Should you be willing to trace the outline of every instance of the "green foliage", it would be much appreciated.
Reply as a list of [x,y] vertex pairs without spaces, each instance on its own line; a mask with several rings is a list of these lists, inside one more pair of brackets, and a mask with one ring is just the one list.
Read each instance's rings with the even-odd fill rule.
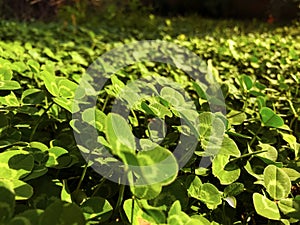
[[[192,20],[156,18],[150,17],[151,23],[147,20],[140,23],[125,21],[118,26],[111,27],[111,21],[101,23],[97,28],[80,27],[76,30],[56,24],[22,24],[4,21],[0,23],[0,224],[89,224],[201,224],[205,225],[232,224],[299,224],[300,207],[299,190],[300,172],[299,153],[300,125],[299,62],[299,24],[269,30],[261,24],[254,23],[246,26],[220,21],[218,25],[206,20],[195,27],[188,25]],[[186,47],[200,56],[205,63],[199,69],[204,75],[205,85],[189,78],[183,71],[170,65],[152,62],[139,62],[117,71],[99,92],[90,88],[78,89],[81,78],[90,63],[102,54],[119,45],[142,39],[163,39]],[[117,157],[123,164],[119,168],[129,181],[130,187],[112,182],[93,170],[99,165],[111,176],[107,163],[115,162]],[[220,99],[214,99],[206,86],[212,77],[219,82],[225,99],[227,114],[210,112],[210,101],[222,106]],[[195,150],[186,164],[182,167],[173,154],[179,144],[187,148],[189,143],[180,137],[192,136],[196,141]],[[84,101],[95,93],[98,95],[95,108],[87,106],[77,117],[72,117],[71,112],[78,112],[74,99]],[[115,99],[129,105],[123,111],[129,114],[126,119],[112,110]],[[82,131],[82,124],[92,128],[97,136],[93,139],[89,129]],[[82,136],[82,144],[75,143],[74,137],[79,131]],[[89,143],[95,144],[95,151],[86,148]],[[252,27],[257,27],[259,32],[254,32]]]

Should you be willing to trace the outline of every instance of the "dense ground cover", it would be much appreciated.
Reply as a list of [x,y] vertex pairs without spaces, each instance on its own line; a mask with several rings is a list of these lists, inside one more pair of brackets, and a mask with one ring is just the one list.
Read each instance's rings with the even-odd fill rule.
[[[149,20],[126,19],[89,24],[79,27],[58,24],[20,23],[0,21],[0,205],[0,224],[159,224],[229,224],[291,224],[300,221],[300,143],[300,100],[299,86],[300,80],[300,28],[298,23],[287,26],[272,27],[255,22],[215,21],[206,20],[195,17],[171,19],[157,18],[151,15]],[[93,123],[93,112],[89,108],[79,115],[86,124],[97,128],[99,137],[98,141],[104,145],[116,156],[127,164],[150,165],[170,156],[173,161],[174,176],[150,186],[126,186],[112,182],[94,171],[91,165],[106,164],[106,160],[86,163],[85,145],[77,146],[74,136],[83,130],[72,115],[72,105],[79,82],[89,65],[102,54],[125,43],[151,39],[165,40],[185,47],[200,56],[206,64],[200,69],[220,84],[226,105],[227,114],[211,113],[208,104],[211,100],[208,90],[181,70],[168,64],[145,62],[136,63],[117,72],[98,94],[96,116],[98,122]],[[153,88],[159,95],[155,97],[146,97],[139,93],[140,99],[128,111],[128,121],[111,112],[114,99],[121,93],[123,99],[131,100],[121,90],[130,81],[144,78],[148,83],[141,83],[144,89],[149,85],[149,74],[160,87],[153,83]],[[190,137],[195,129],[199,143],[189,162],[177,173],[174,158],[170,153],[181,143],[180,137]],[[210,156],[212,164],[205,168],[199,168],[199,163],[204,156]],[[207,143],[221,143],[218,154],[207,155],[214,149]],[[100,158],[101,149],[97,149],[92,155]],[[186,91],[192,101],[188,103],[182,89]],[[137,178],[143,177],[145,172],[135,171]],[[153,128],[149,120],[162,124]],[[222,139],[209,140],[214,133]],[[199,118],[200,126],[193,124],[195,117]],[[137,145],[132,134],[141,139]],[[209,85],[209,76],[205,76],[205,81]],[[93,141],[85,134],[85,141]],[[116,131],[113,124],[117,124],[120,129]],[[181,109],[189,109],[182,113]]]

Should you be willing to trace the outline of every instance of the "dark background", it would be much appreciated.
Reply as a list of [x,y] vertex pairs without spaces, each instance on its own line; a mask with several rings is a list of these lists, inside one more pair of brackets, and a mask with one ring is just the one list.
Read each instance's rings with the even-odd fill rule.
[[204,17],[217,18],[251,19],[255,18],[263,20],[282,21],[291,20],[299,17],[299,8],[300,0],[0,0],[0,17],[7,19],[29,20],[36,19],[48,21],[55,19],[63,14],[68,14],[76,16],[83,16],[87,15],[100,16],[105,12],[106,14],[113,7],[119,13],[134,13],[143,10],[155,14],[163,16],[177,16],[193,14],[197,14]]

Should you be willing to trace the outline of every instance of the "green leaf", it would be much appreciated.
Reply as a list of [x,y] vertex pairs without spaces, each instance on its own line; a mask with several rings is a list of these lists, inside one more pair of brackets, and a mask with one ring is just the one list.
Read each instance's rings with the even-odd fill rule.
[[[146,199],[148,200],[153,199],[159,195],[162,189],[162,185],[158,183],[155,184],[141,185],[136,186],[132,185],[131,184],[130,189],[133,195],[140,199]],[[139,182],[139,180],[136,181]]]
[[91,197],[84,201],[81,206],[80,206],[83,212],[86,219],[86,220],[90,220],[97,219],[97,222],[102,222],[108,220],[112,214],[113,208],[107,200],[103,198],[99,197]]
[[172,113],[168,108],[163,105],[159,103],[154,103],[156,102],[149,104],[149,107],[154,114],[152,115],[158,116],[160,118],[165,118],[165,116],[172,117]]
[[61,193],[61,200],[67,202],[72,203],[72,199],[71,194],[68,187],[66,180],[63,180],[62,188]]
[[58,60],[56,59],[58,59],[52,51],[52,50],[47,47],[45,47],[43,53],[44,53],[49,57],[52,59]]
[[148,130],[149,134],[148,135],[150,139],[147,139],[149,142],[150,145],[150,142],[158,143],[162,142],[165,137],[167,128],[167,125],[166,125],[164,120],[159,118],[154,118],[153,120],[152,118],[148,124]]
[[263,175],[261,174],[256,173],[255,168],[255,167],[254,165],[253,168],[251,164],[248,160],[246,164],[244,167],[247,172],[254,177],[259,180],[263,180]]
[[245,113],[244,112],[234,111],[236,110],[232,110],[226,115],[230,124],[235,125],[239,125],[246,121],[247,119],[247,117]]
[[199,98],[200,97],[202,99],[207,100],[207,97],[205,92],[201,86],[201,82],[200,84],[196,82],[192,81],[193,87],[195,90]]
[[253,201],[256,212],[260,215],[269,219],[276,220],[280,220],[281,217],[280,214],[279,210],[275,202],[270,200],[264,196],[258,193],[254,193],[253,196]]
[[188,189],[188,194],[189,196],[194,198],[198,198],[200,194],[202,183],[199,177],[197,176],[190,175],[190,177],[189,175],[186,181],[186,185]]
[[88,62],[77,52],[74,51],[69,53],[72,58],[72,59],[75,63],[80,64],[84,66],[88,66]]
[[170,87],[163,87],[160,92],[161,97],[169,103],[175,107],[184,105],[186,101],[184,97],[181,93],[174,89]]
[[230,184],[237,180],[239,178],[240,174],[240,169],[238,168],[233,168],[232,170],[228,170],[224,169],[227,163],[228,165],[230,156],[228,155],[224,155],[218,154],[214,159],[212,163],[212,171],[213,175],[217,177],[220,181],[221,184],[226,185]]
[[30,144],[29,144],[31,148],[33,148],[41,150],[43,152],[47,151],[48,149],[48,147],[44,144],[40,142],[30,142]]
[[209,223],[211,222],[203,216],[201,215],[192,215],[191,217],[193,220],[192,219],[193,223],[194,223],[198,225],[213,225],[213,223]]
[[132,193],[139,198],[148,199],[152,199],[158,196],[162,189],[162,186],[167,185],[174,181],[177,175],[178,169],[178,165],[176,159],[172,153],[168,150],[160,146],[156,145],[153,149],[149,150],[140,151],[137,156],[128,154],[125,154],[125,160],[130,167],[134,175],[138,177],[134,183],[133,182],[132,175],[129,176],[129,181],[132,182],[131,189]]
[[94,127],[96,127],[98,131],[105,131],[106,117],[105,113],[104,113],[98,109],[94,108],[88,108],[90,109],[86,109],[82,114],[82,117],[83,121],[87,122],[89,124]]
[[178,215],[181,211],[181,206],[179,201],[175,201],[170,208],[169,213],[168,211],[169,216],[174,215]]
[[26,200],[30,198],[33,194],[33,187],[28,184],[20,180],[11,180],[11,181],[13,185],[16,197],[15,196],[16,200]]
[[74,111],[72,111],[73,109],[73,102],[72,100],[61,97],[56,97],[52,99],[54,100],[53,101],[57,104],[71,113]]
[[167,208],[170,208],[174,201],[175,202],[177,200],[179,201],[183,209],[187,208],[188,200],[187,192],[185,188],[181,182],[177,180],[174,181],[174,182],[167,186],[163,187],[163,188],[159,195],[154,199],[150,201],[150,204],[154,206],[155,207],[163,206],[167,206]]
[[27,210],[17,215],[19,217],[27,218],[30,221],[31,225],[35,225],[40,223],[39,222],[41,216],[43,212],[43,210],[39,209],[29,209],[31,210]]
[[256,100],[256,101],[258,105],[258,109],[260,110],[264,107],[266,107],[266,101],[265,97],[261,96],[258,96]]
[[272,198],[278,200],[284,198],[286,198],[290,192],[291,188],[291,182],[289,177],[282,169],[277,167],[273,165],[270,165],[265,168],[264,173],[264,183],[266,188],[268,192]]
[[177,225],[182,225],[186,224],[190,221],[191,221],[190,217],[185,213],[181,211],[181,206],[179,201],[175,201],[171,207],[168,214],[168,218],[167,220],[168,224]]
[[20,105],[19,101],[15,94],[13,94],[15,93],[11,91],[11,93],[7,95],[2,97],[1,95],[0,98],[0,104],[3,105],[14,107],[19,107]]
[[45,95],[44,91],[43,91],[39,89],[26,89],[22,94],[21,100],[23,104],[33,104],[33,105],[42,103],[45,99]]
[[267,107],[262,107],[260,111],[261,118],[264,126],[272,127],[276,128],[280,127],[284,125],[284,123],[283,119],[279,116],[275,114],[273,110]]
[[8,224],[9,225],[33,225],[29,222],[31,221],[25,217],[17,216],[13,218],[12,219]]
[[226,136],[225,136],[222,143],[221,147],[218,153],[219,154],[227,156],[233,156],[237,157],[241,156],[241,154],[235,142],[230,138]]
[[286,215],[292,218],[299,219],[300,219],[300,200],[288,198],[289,199],[281,199],[278,204],[278,206],[281,212],[282,212]]
[[0,179],[0,223],[4,223],[4,224],[13,216],[15,205],[15,197],[13,188],[6,182],[4,180]]
[[106,120],[106,137],[108,141],[112,147],[112,152],[122,158],[123,152],[130,152],[134,153],[135,151],[135,138],[126,120],[121,116],[117,114],[113,113],[109,113]]
[[237,183],[233,183],[228,186],[225,187],[224,192],[224,196],[236,196],[243,192],[244,190],[244,185],[245,184],[241,183],[235,182]]
[[12,79],[12,74],[13,74],[12,70],[7,67],[0,67],[0,81],[6,81],[4,80],[8,81]]
[[29,185],[21,180],[13,179],[0,178],[0,183],[4,182],[12,189],[14,194],[15,194],[15,199],[18,200],[26,200],[30,198],[33,194],[33,188]]
[[11,66],[12,70],[13,70],[21,74],[26,70],[29,68],[27,66],[24,62],[20,61],[15,61],[17,62],[13,62],[13,64]]
[[27,61],[27,65],[29,66],[32,71],[32,72],[37,73],[39,72],[40,66],[38,62],[34,60],[31,59]]
[[[127,96],[127,88],[130,88],[128,87],[125,88],[125,84],[117,77],[119,76],[113,75],[110,77],[112,84],[112,88],[113,96],[121,96],[123,98],[128,99],[129,96]],[[130,91],[129,92],[131,95]],[[123,96],[124,95],[126,96]]]
[[230,39],[228,39],[227,42],[229,50],[232,55],[234,59],[239,60],[240,58],[240,54],[239,56],[238,52],[236,48],[236,42]]
[[53,203],[48,207],[47,207],[42,216],[40,222],[40,224],[47,225],[61,225],[65,224],[76,225],[85,225],[85,219],[83,214],[80,208],[76,205],[72,203],[66,203],[59,201],[57,201]]
[[253,82],[250,76],[244,75],[242,75],[243,84],[244,84],[246,90],[250,90],[253,86]]
[[295,152],[295,157],[297,158],[299,154],[300,150],[300,144],[296,142],[298,141],[297,140],[295,136],[290,134],[285,134],[287,133],[280,132],[280,133],[285,141],[289,144],[290,148],[294,150]]
[[79,205],[83,203],[87,198],[87,196],[84,190],[78,189],[78,190],[76,189],[75,191],[71,193],[72,201],[77,204]]
[[12,151],[8,151],[1,153],[0,154],[0,178],[14,179],[18,179],[24,177],[30,173],[33,168],[34,164],[34,159],[32,155],[25,151],[19,150],[10,150]]
[[10,80],[2,80],[4,81],[0,81],[0,90],[14,90],[21,89],[21,88],[20,84],[16,81]]
[[65,78],[58,77],[60,78],[55,78],[56,83],[59,90],[59,95],[64,98],[74,98],[75,96],[75,92],[78,86],[77,84]]
[[0,114],[0,136],[1,134],[1,133],[5,131],[9,126],[9,122],[7,116],[3,114]]
[[49,152],[49,156],[48,160],[46,164],[47,167],[51,167],[59,165],[58,158],[63,155],[68,153],[68,151],[63,148],[55,146],[55,147],[50,148],[48,151]]
[[290,168],[282,168],[282,169],[289,177],[292,182],[297,180],[300,179],[300,174],[297,170]]
[[[200,135],[201,145],[204,150],[205,150],[205,154],[208,156],[213,156],[218,155],[224,138],[225,130],[225,126],[223,120],[218,117],[210,112],[204,112],[199,115],[199,125],[198,130]],[[226,143],[231,144],[226,141],[224,144],[224,150],[226,150]]]
[[278,156],[278,152],[277,152],[276,148],[275,148],[272,146],[268,144],[260,143],[257,146],[259,151],[265,151],[267,152],[263,152],[256,155],[257,156],[265,158],[273,161],[276,162]]
[[[34,179],[35,179],[46,174],[48,171],[48,169],[44,166],[46,165],[41,165],[35,164],[33,169],[31,173],[22,180],[27,181]],[[39,162],[41,163],[45,162],[43,161]],[[43,159],[44,161],[44,156]]]
[[134,225],[149,224],[161,224],[165,222],[165,218],[164,214],[160,208],[157,208],[149,206],[144,200],[128,199],[124,202],[123,208],[128,219],[130,223],[130,224]]
[[222,202],[221,198],[221,194],[219,191],[213,184],[209,183],[202,184],[200,194],[197,199],[198,199],[206,204],[206,206],[210,209],[216,209],[218,205],[220,205]]
[[44,82],[47,90],[50,94],[56,97],[60,96],[59,95],[59,89],[56,82],[55,77],[56,76],[51,73],[45,70],[40,73],[40,75],[43,79]]
[[[139,174],[148,184],[159,183],[163,185],[167,185],[174,181],[177,175],[178,169],[178,164],[176,159],[174,155],[167,149],[157,145],[156,147],[150,150],[142,151],[138,152],[137,158]],[[131,164],[128,159],[128,164]]]

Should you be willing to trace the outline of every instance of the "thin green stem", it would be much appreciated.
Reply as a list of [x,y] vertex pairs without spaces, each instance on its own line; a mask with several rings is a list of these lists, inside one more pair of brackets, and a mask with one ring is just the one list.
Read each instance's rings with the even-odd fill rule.
[[242,158],[248,157],[262,153],[267,152],[267,150],[261,150],[257,151],[245,154],[240,156],[241,157],[235,158],[233,159],[228,162],[233,162],[238,160]]
[[291,101],[292,100],[287,99],[288,102],[293,113],[295,117],[298,116],[298,115]]
[[135,196],[132,196],[132,202],[131,215],[131,221],[130,221],[133,225],[134,215],[134,210]]
[[131,112],[134,117],[136,121],[139,121],[134,111],[134,110],[131,109]]
[[80,179],[78,183],[75,191],[78,192],[80,188],[86,174],[88,166],[89,158],[88,156],[88,158],[83,171],[81,175]]
[[293,117],[293,118],[290,123],[289,128],[290,126],[291,130],[294,123],[297,118],[298,117]]
[[34,135],[35,134],[38,127],[40,123],[43,119],[43,117],[50,109],[54,103],[55,102],[51,102],[51,103],[42,114],[38,119],[34,127],[33,128],[33,129],[30,136],[30,143],[33,139]]
[[242,108],[242,112],[245,112],[245,109],[248,107],[249,103],[248,101],[249,97],[250,97],[248,91],[245,100],[244,98],[244,103]]
[[94,191],[92,195],[91,196],[91,197],[95,196],[95,195],[99,190],[100,188],[106,180],[106,179],[104,176],[103,179],[102,177],[100,181],[97,185],[97,186]]
[[119,211],[120,208],[124,197],[125,186],[124,184],[120,184],[120,187],[118,199],[116,204],[113,217],[115,217]]
[[251,141],[250,140],[249,146],[251,147],[254,142],[256,141],[257,137],[257,136],[262,129],[263,128],[261,125],[260,127],[255,133],[255,135]]
[[109,99],[109,96],[107,96],[103,105],[102,109],[103,113],[106,107]]

